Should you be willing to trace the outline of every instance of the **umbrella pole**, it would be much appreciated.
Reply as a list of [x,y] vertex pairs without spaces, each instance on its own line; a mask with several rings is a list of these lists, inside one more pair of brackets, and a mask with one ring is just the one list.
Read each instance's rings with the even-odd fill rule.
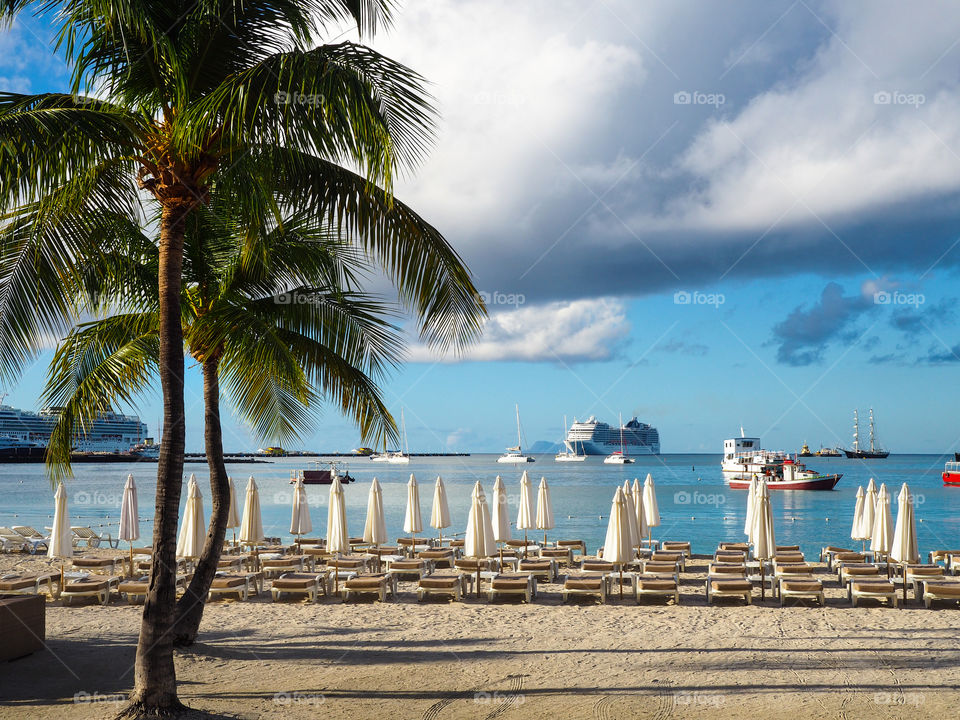
[[334,555],[335,563],[335,594],[339,593],[338,592],[339,568],[338,561],[339,557],[339,553]]
[[907,565],[905,562],[902,567],[903,597],[904,605],[907,601],[907,582],[906,573]]
[[478,557],[477,562],[477,577],[476,581],[477,585],[477,590],[476,594],[478,599],[480,596],[480,584],[481,580],[480,571],[481,573],[480,566],[480,560]]
[[763,601],[765,598],[765,571],[764,562],[761,558],[760,562],[761,578],[761,600]]
[[132,541],[129,541],[130,550],[129,567],[130,577],[133,577],[134,573],[133,558]]
[[622,601],[623,595],[623,565],[621,562],[620,567],[620,585],[619,596]]

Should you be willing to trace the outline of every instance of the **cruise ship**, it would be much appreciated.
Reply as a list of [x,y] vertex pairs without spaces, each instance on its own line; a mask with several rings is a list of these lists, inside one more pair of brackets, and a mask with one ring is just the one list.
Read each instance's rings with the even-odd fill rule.
[[[608,455],[621,449],[621,428],[611,426],[607,423],[598,421],[594,415],[582,422],[574,420],[566,437],[567,447],[589,455]],[[657,429],[645,423],[640,423],[635,416],[622,427],[622,442],[626,455],[660,455],[660,441]]]
[[[146,424],[140,421],[139,417],[110,412],[106,412],[99,415],[85,432],[77,435],[74,444],[74,452],[129,453],[134,446],[152,443],[152,439],[147,437],[148,430]],[[12,447],[23,448],[30,446],[46,448],[59,416],[59,408],[45,408],[37,412],[21,410],[7,405],[0,405],[0,439]]]

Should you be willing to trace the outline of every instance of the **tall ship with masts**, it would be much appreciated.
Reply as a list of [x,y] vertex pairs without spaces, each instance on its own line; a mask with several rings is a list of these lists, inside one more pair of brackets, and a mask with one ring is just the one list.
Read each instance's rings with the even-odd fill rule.
[[882,448],[876,443],[875,434],[875,426],[873,410],[871,407],[869,413],[869,449],[860,448],[859,435],[859,423],[857,410],[854,411],[854,429],[852,449],[845,449],[844,452],[847,458],[866,459],[882,459],[888,457],[889,451]]

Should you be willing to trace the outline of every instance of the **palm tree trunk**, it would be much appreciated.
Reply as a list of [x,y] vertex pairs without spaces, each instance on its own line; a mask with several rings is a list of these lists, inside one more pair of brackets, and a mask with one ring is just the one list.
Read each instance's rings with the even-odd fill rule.
[[185,220],[191,205],[175,202],[163,206],[160,227],[159,265],[159,320],[160,342],[159,370],[163,395],[164,432],[159,455],[153,538],[153,554],[149,584],[143,611],[135,664],[135,686],[128,706],[121,712],[120,717],[158,717],[175,715],[186,708],[178,700],[171,631],[176,603],[176,539],[182,483],[185,436],[184,419],[184,360],[180,302]]
[[206,597],[218,568],[228,520],[230,495],[229,482],[224,463],[219,406],[220,398],[218,369],[219,357],[215,355],[203,360],[205,420],[205,448],[209,467],[212,503],[212,513],[207,537],[194,575],[187,590],[178,603],[173,637],[175,646],[187,646],[195,642],[203,614]]

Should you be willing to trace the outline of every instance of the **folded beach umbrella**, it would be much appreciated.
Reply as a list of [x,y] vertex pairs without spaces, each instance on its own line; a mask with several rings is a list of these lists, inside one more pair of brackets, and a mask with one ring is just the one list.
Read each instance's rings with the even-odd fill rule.
[[632,561],[634,554],[627,513],[627,507],[622,488],[618,486],[613,499],[601,559],[605,561],[618,564],[620,568],[620,597],[623,597],[623,564]]
[[[496,549],[494,535],[490,513],[481,483],[477,480],[472,494],[464,545],[464,555],[478,560],[494,553]],[[480,565],[478,561],[477,568],[477,596],[480,596]]]
[[919,562],[919,553],[917,539],[914,505],[914,498],[907,484],[904,483],[898,496],[898,510],[896,523],[890,555],[893,560],[902,564]]
[[253,476],[250,476],[246,489],[244,506],[239,536],[239,543],[253,545],[264,542],[264,537],[259,491]]
[[866,489],[864,499],[862,523],[861,533],[863,538],[867,540],[872,539],[876,516],[878,493],[877,488],[874,480],[871,476]]
[[747,495],[746,512],[744,528],[744,534],[748,536],[748,541],[752,541],[752,534],[754,522],[754,516],[755,500],[758,484],[757,476],[754,473],[749,486]]
[[641,540],[637,518],[637,511],[636,504],[634,500],[629,481],[625,479],[623,487],[623,491],[627,516],[627,523],[629,527],[631,539],[631,547],[639,547]]
[[646,515],[643,500],[643,491],[638,479],[635,477],[632,489],[632,495],[636,509],[638,537],[637,546],[641,544],[642,540],[649,532],[649,527],[646,521]]
[[765,481],[760,481],[758,488],[755,509],[755,517],[753,534],[754,538],[753,554],[755,559],[760,561],[761,577],[761,600],[765,595],[765,562],[776,555],[776,545],[773,516],[768,487]]
[[334,476],[330,487],[328,509],[328,515],[326,545],[327,552],[333,553],[335,561],[335,592],[338,592],[339,568],[338,561],[341,554],[349,552],[350,547],[346,516],[345,503],[342,484],[338,476]]
[[851,532],[851,539],[864,541],[869,537],[864,535],[865,525],[864,527],[863,517],[865,493],[862,486],[859,485],[856,496],[856,501]]
[[227,521],[226,528],[233,530],[234,544],[236,544],[236,529],[240,527],[241,521],[238,510],[235,485],[232,477],[228,478],[230,491],[230,495]]
[[545,478],[542,476],[538,489],[536,519],[536,528],[544,531],[544,546],[548,540],[546,531],[555,527],[554,517],[553,513],[549,487]]
[[411,473],[407,488],[407,502],[403,526],[403,532],[413,534],[413,544],[411,547],[411,553],[415,554],[416,548],[416,535],[423,531],[422,519],[419,496],[419,490],[415,475]]
[[202,496],[194,474],[191,474],[188,486],[188,493],[181,527],[176,548],[176,557],[196,558],[200,556],[206,536],[206,525],[204,519]]
[[527,542],[527,530],[536,529],[536,517],[534,513],[534,508],[532,496],[532,488],[527,471],[524,471],[521,478],[520,487],[520,504],[516,526],[518,530],[524,530],[524,541]]
[[495,481],[493,492],[491,511],[491,522],[494,539],[497,544],[508,542],[511,538],[509,511],[506,489],[501,477],[498,474]]
[[312,522],[310,516],[307,496],[305,487],[303,483],[302,476],[296,480],[294,486],[290,533],[296,536],[298,545],[302,535],[312,532]]
[[365,524],[363,534],[363,540],[375,546],[379,546],[388,540],[385,522],[385,517],[381,486],[377,478],[374,477],[369,491]]
[[132,543],[140,538],[137,490],[132,474],[128,474],[122,497],[119,533],[119,539],[129,543],[130,554],[129,563],[130,574],[133,575],[133,558]]
[[643,494],[645,515],[652,547],[652,528],[660,525],[660,516],[655,491],[655,486],[652,474],[648,473],[645,480]]
[[[891,513],[889,493],[885,484],[881,484],[877,498],[874,523],[871,535],[871,551],[876,555],[889,556],[893,543],[893,522]],[[870,495],[868,490],[867,497]]]
[[442,543],[442,529],[452,525],[445,487],[441,477],[438,475],[436,481],[431,513],[430,526],[439,531],[439,538]]
[[54,495],[55,505],[53,522],[47,556],[51,558],[64,558],[73,556],[72,534],[65,487],[61,480]]

